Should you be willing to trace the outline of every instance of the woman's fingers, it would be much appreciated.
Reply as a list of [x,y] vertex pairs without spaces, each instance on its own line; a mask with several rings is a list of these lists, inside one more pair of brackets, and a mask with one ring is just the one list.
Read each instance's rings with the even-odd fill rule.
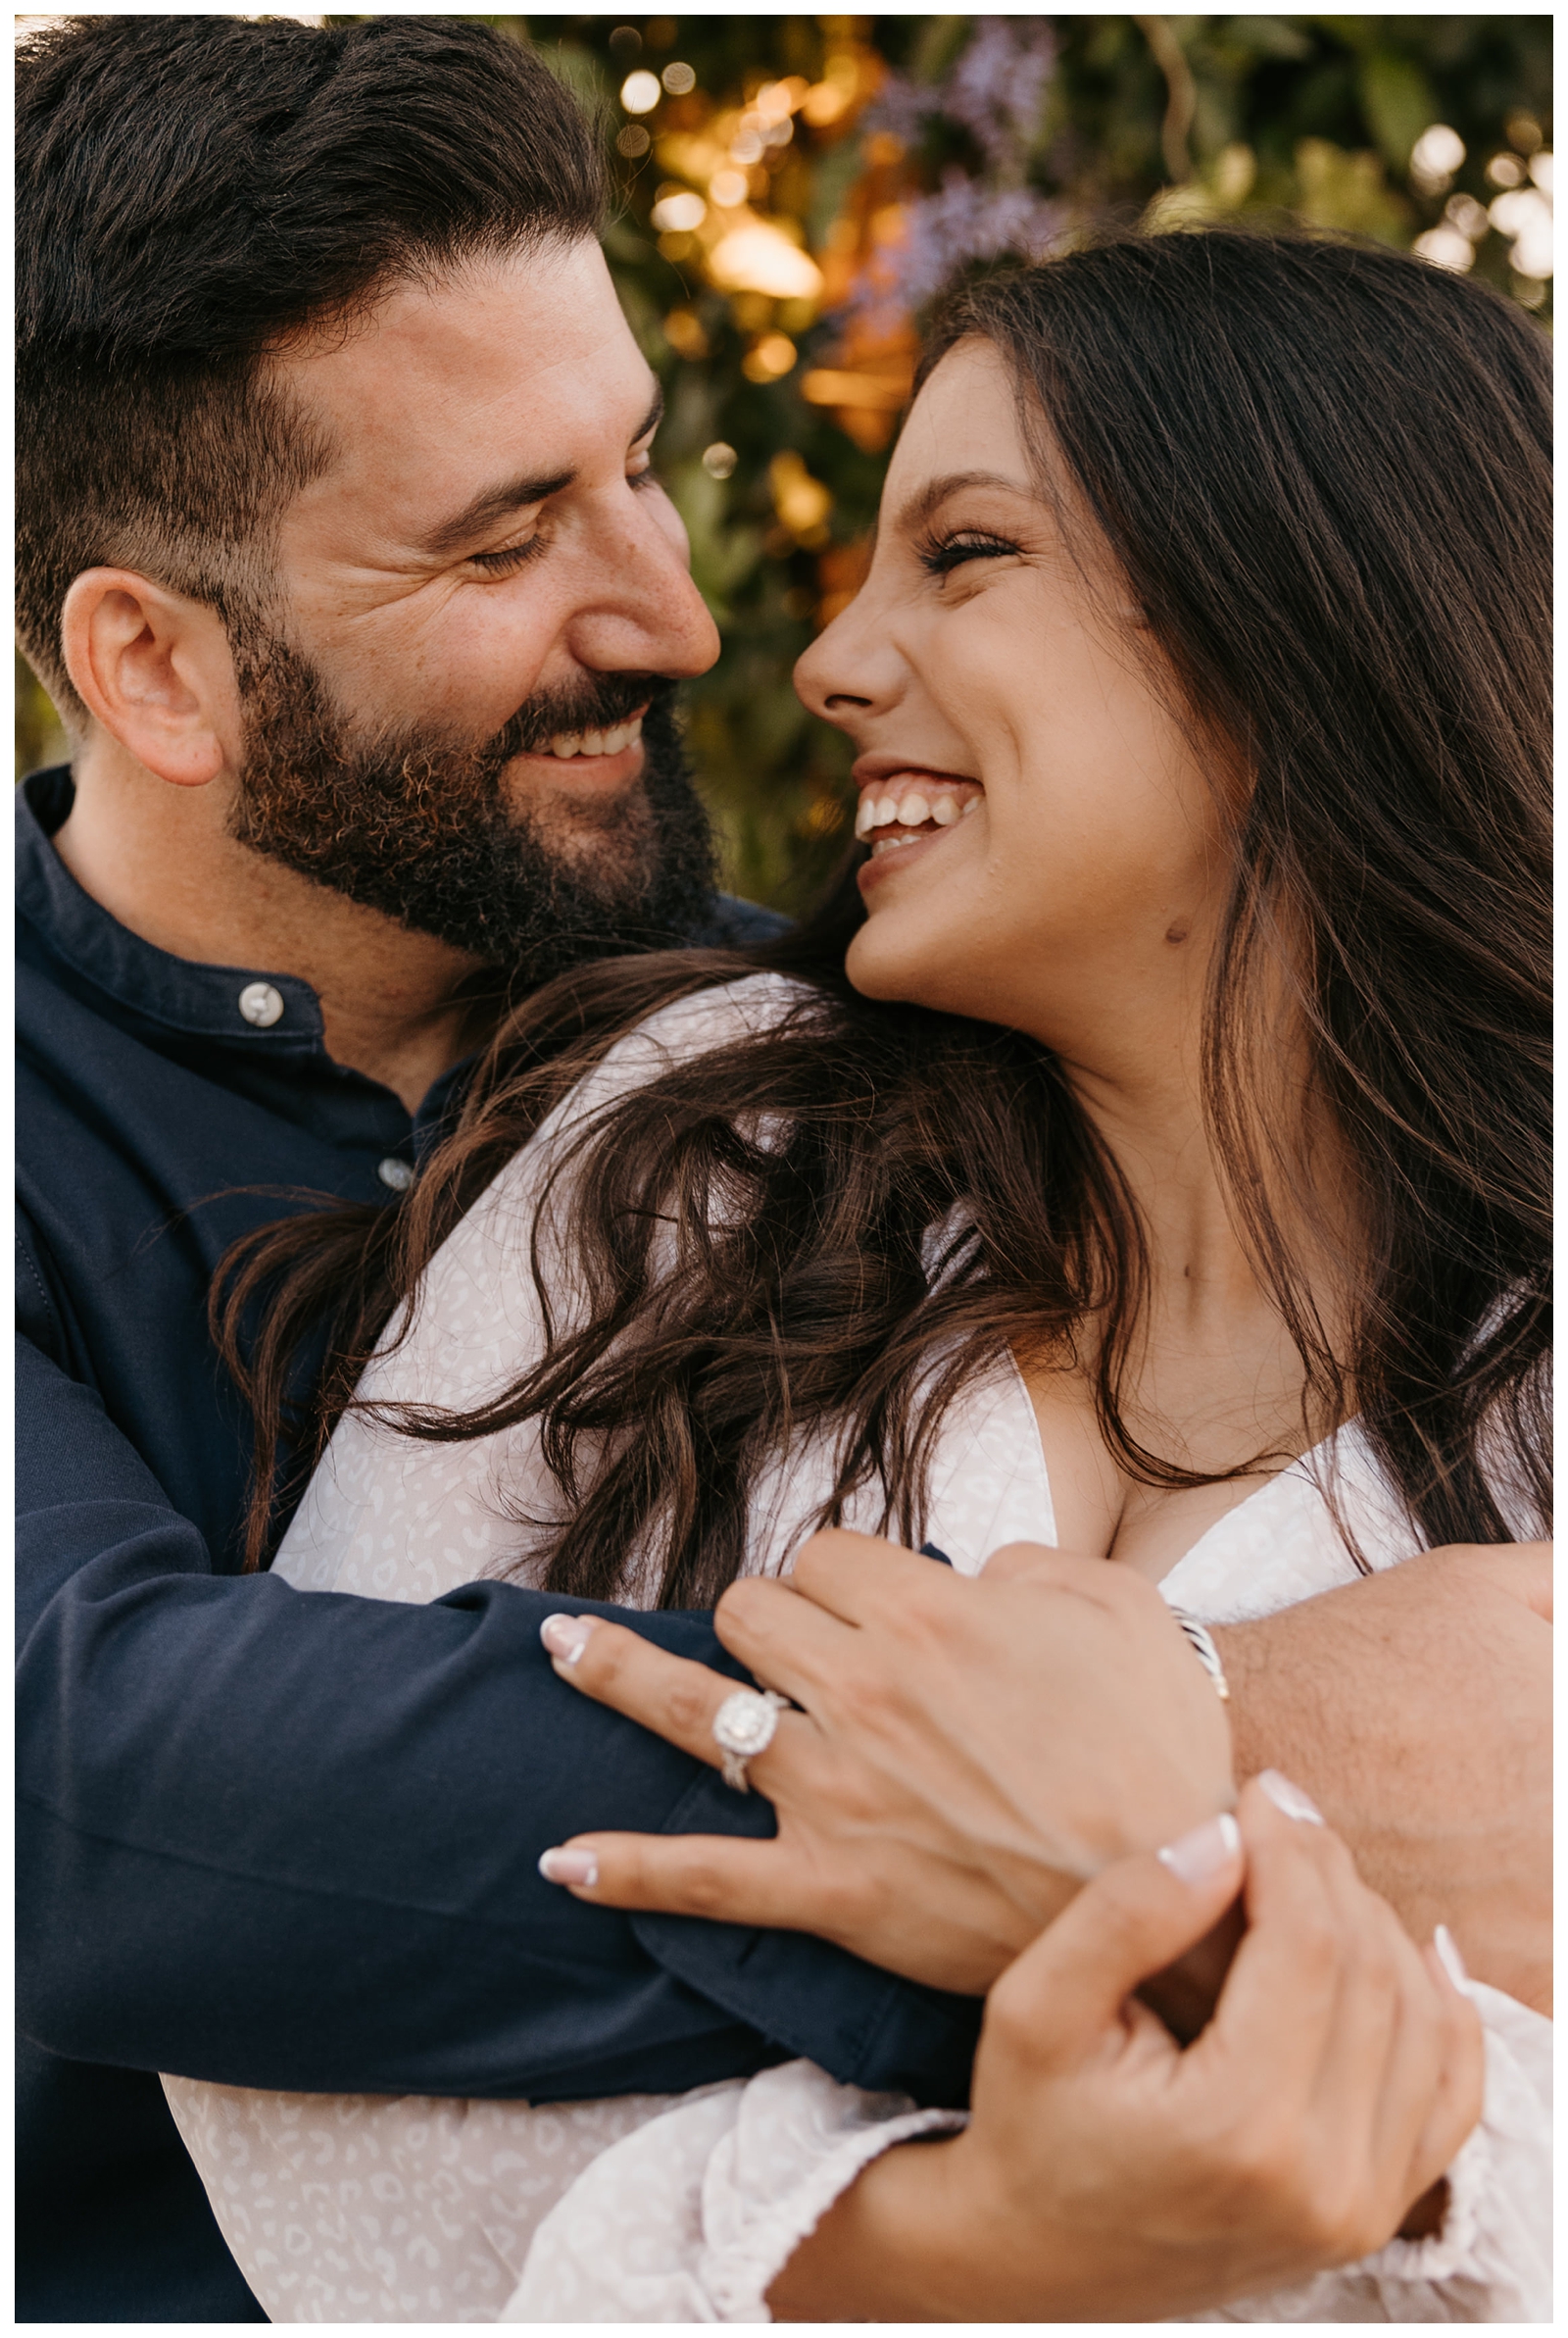
[[[822,1686],[846,1680],[861,1648],[862,1635],[833,1613],[797,1592],[793,1583],[766,1577],[744,1577],[727,1588],[715,1608],[714,1630],[722,1645],[761,1679],[809,1709]],[[913,1562],[926,1572],[935,1571],[929,1559]],[[839,1536],[837,1540],[863,1541],[862,1537]]]
[[1092,1880],[995,1985],[987,2011],[988,2033],[1001,2051],[1022,2051],[1032,2064],[1081,2062],[1097,2049],[1106,2030],[1122,2022],[1125,2006],[1139,1985],[1173,1963],[1206,1935],[1241,1889],[1245,1862],[1236,1818],[1223,1813],[1160,1851],[1118,1862]]
[[1422,1960],[1434,1988],[1438,2028],[1439,2078],[1412,2150],[1406,2186],[1409,2198],[1418,2199],[1447,2168],[1481,2116],[1484,2107],[1486,2068],[1484,2030],[1450,1939],[1441,1951],[1435,1941],[1422,1952]]
[[1223,2105],[1239,2168],[1264,2173],[1281,2213],[1304,2239],[1316,2236],[1323,2264],[1349,2262],[1380,2248],[1446,2165],[1479,2110],[1475,2036],[1465,2030],[1462,2002],[1445,2003],[1389,1908],[1359,1881],[1345,1846],[1310,1816],[1306,1799],[1273,1776],[1250,1782],[1238,1810],[1249,1858],[1247,1900],[1250,1923],[1210,2025],[1186,2057],[1182,2077],[1213,2089],[1212,2102]]
[[930,1585],[951,1590],[956,1579],[951,1570],[938,1567],[930,1559],[879,1538],[841,1528],[829,1528],[812,1535],[798,1553],[790,1582],[802,1598],[852,1625],[888,1613],[897,1614],[909,1596]]
[[[632,1718],[678,1748],[717,1768],[723,1755],[711,1731],[719,1708],[744,1685],[690,1660],[675,1657],[628,1629],[598,1617],[563,1615],[546,1618],[540,1634],[558,1675],[590,1697]],[[770,1748],[752,1758],[747,1770],[763,1792]],[[803,1715],[778,1714],[776,1733],[812,1727]]]
[[707,1836],[654,1836],[610,1833],[580,1836],[544,1854],[539,1863],[541,1874],[589,1903],[633,1911],[653,1911],[786,1929],[822,1929],[828,1911],[816,1903],[821,1896],[785,1848],[776,1842]]
[[1331,1869],[1350,1860],[1344,1846],[1325,1828],[1306,1796],[1271,1772],[1248,1781],[1239,1799],[1237,1813],[1248,1860],[1246,1901],[1249,1922],[1208,2025],[1189,2051],[1195,2076],[1210,2076],[1241,2107],[1265,2091],[1284,2114],[1289,2104],[1304,2112],[1312,2097],[1339,1999],[1344,1943],[1330,1883]]

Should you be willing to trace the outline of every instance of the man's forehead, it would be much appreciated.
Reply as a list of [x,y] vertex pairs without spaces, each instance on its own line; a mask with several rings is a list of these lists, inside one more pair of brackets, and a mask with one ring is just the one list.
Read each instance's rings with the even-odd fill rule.
[[583,242],[475,261],[434,282],[401,282],[385,295],[368,318],[346,333],[295,345],[276,354],[276,371],[327,431],[337,456],[328,475],[339,493],[371,483],[422,508],[472,479],[475,463],[491,468],[516,455],[545,470],[577,468],[612,447],[622,449],[651,401],[652,375],[627,327],[598,246]]

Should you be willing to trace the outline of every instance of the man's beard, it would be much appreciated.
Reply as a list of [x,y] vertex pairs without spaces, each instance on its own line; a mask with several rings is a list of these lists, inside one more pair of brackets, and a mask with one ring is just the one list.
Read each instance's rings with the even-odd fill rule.
[[[584,960],[686,942],[707,923],[715,876],[709,820],[693,787],[673,709],[673,684],[659,676],[609,673],[575,691],[531,699],[487,743],[465,749],[418,723],[363,737],[336,716],[317,669],[274,636],[240,661],[247,745],[229,830],[238,841],[346,897],[535,985]],[[560,732],[613,728],[645,705],[642,774],[619,797],[556,799],[536,809],[508,803],[502,784],[505,768],[521,752],[541,753]],[[573,763],[562,762],[562,788],[569,788]]]

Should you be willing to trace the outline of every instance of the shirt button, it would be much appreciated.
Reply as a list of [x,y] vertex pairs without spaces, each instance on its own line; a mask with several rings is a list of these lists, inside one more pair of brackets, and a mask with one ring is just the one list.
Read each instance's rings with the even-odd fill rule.
[[243,1018],[252,1025],[264,1028],[273,1025],[284,1014],[284,1000],[275,986],[265,981],[256,981],[247,985],[239,994],[238,1007]]
[[412,1185],[415,1173],[412,1166],[396,1157],[388,1156],[379,1162],[376,1172],[381,1181],[394,1192],[402,1193]]

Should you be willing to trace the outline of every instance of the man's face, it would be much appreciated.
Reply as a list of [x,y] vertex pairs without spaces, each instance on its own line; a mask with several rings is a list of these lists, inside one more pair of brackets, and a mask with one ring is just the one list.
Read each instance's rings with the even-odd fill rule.
[[706,671],[718,651],[713,626],[689,577],[684,528],[648,468],[658,386],[627,329],[598,247],[586,242],[475,263],[437,286],[399,285],[360,330],[286,349],[274,373],[328,436],[334,460],[284,513],[277,553],[278,616],[236,645],[247,735],[233,828],[245,843],[487,962],[526,962],[537,978],[598,948],[669,934],[694,916],[710,878],[707,828],[684,770],[669,704],[673,678]]

